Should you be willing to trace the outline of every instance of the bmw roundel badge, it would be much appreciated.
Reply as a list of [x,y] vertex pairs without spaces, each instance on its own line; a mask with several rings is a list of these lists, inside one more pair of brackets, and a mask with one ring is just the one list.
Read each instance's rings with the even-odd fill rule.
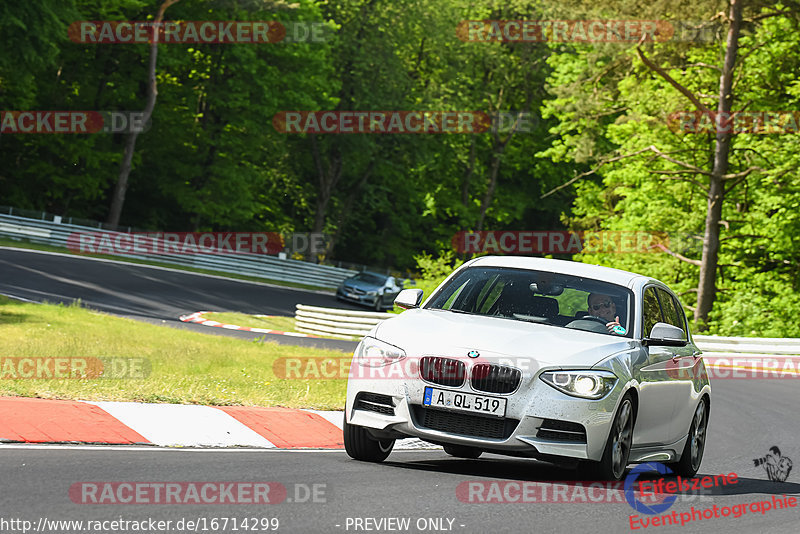
[[477,350],[473,350],[468,353],[468,357],[472,358],[476,358],[480,356],[480,354]]

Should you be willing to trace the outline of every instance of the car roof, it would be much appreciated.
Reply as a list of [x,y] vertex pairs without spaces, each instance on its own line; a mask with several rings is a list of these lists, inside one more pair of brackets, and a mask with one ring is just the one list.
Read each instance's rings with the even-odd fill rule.
[[636,285],[658,280],[652,278],[622,270],[586,263],[535,257],[497,256],[482,256],[470,262],[468,266],[518,268],[552,272],[577,276],[604,281],[631,288]]

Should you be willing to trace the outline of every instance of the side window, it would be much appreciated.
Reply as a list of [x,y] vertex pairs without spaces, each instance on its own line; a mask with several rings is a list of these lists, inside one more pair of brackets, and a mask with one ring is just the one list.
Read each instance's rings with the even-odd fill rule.
[[682,307],[678,298],[673,295],[673,300],[679,319],[681,322],[681,327],[686,334],[688,339],[689,326],[684,309]]
[[658,322],[662,322],[662,318],[661,311],[655,289],[654,287],[647,287],[644,293],[643,304],[643,336],[648,337],[654,325]]
[[659,299],[661,303],[664,315],[665,321],[667,323],[682,329],[685,335],[685,325],[682,319],[682,313],[677,309],[676,304],[672,296],[666,291],[660,288],[659,287],[658,292]]
[[565,288],[562,294],[555,297],[558,302],[559,308],[559,314],[564,316],[573,317],[580,311],[587,312],[588,303],[587,305],[588,292],[572,288]]

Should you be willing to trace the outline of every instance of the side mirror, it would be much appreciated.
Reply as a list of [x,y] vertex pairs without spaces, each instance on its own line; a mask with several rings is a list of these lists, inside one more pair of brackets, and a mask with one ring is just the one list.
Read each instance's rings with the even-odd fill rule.
[[419,289],[403,289],[397,296],[394,301],[394,304],[401,308],[406,309],[418,308],[423,296],[423,290]]
[[683,330],[675,326],[662,322],[654,324],[649,336],[643,339],[643,345],[648,346],[683,346],[687,345],[688,341]]

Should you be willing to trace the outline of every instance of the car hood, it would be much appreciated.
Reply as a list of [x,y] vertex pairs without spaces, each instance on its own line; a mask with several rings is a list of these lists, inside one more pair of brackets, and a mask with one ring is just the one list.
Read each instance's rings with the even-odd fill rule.
[[609,356],[632,348],[636,345],[631,339],[613,337],[609,335],[493,317],[462,314],[438,310],[412,309],[378,325],[375,335],[379,339],[404,349],[409,356],[432,355],[465,358],[470,351],[478,350],[480,360],[513,360],[511,364],[533,370],[544,367],[591,367]]
[[366,282],[357,281],[353,281],[347,282],[346,280],[343,284],[343,287],[348,288],[355,288],[366,291],[375,291],[383,287],[381,285],[370,284]]

